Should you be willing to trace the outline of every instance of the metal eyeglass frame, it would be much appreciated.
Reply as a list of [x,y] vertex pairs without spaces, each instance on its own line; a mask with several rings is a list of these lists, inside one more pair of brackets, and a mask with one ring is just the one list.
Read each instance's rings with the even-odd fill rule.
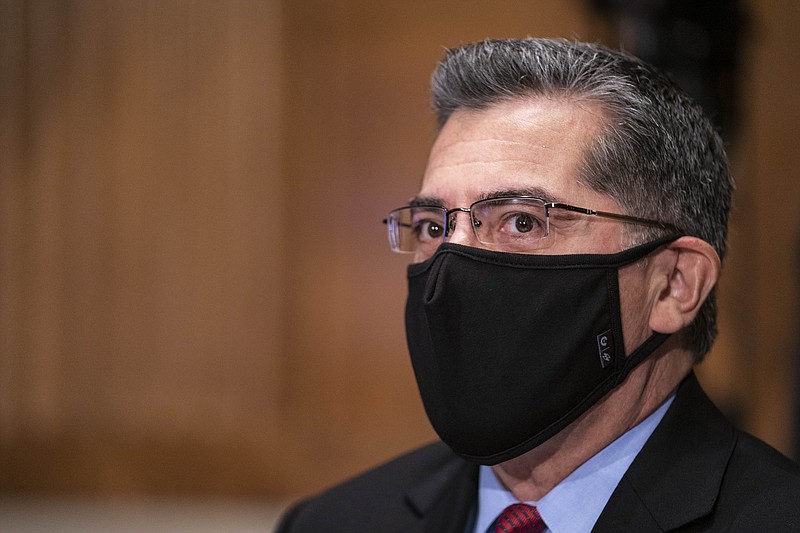
[[[541,201],[545,210],[545,214],[549,234],[550,209],[561,209],[585,215],[614,219],[625,222],[659,228],[679,233],[684,233],[681,229],[671,224],[639,217],[590,209],[559,202],[547,202],[543,198],[534,196],[507,196],[482,199],[472,203],[469,207],[456,207],[449,210],[441,206],[433,205],[417,205],[413,204],[394,209],[393,211],[412,208],[439,209],[443,211],[445,232],[442,237],[443,241],[455,228],[457,217],[451,217],[452,213],[464,212],[470,214],[471,225],[476,238],[481,242],[475,230],[481,222],[472,217],[472,210],[478,204],[486,202],[501,200],[534,200]],[[402,253],[415,253],[412,251],[396,250]],[[387,225],[389,221],[386,217],[382,222]]]

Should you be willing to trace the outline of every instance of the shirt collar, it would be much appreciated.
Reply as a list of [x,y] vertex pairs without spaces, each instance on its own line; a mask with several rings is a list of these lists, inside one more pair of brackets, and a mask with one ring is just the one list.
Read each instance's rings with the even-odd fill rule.
[[[662,405],[636,426],[625,433],[579,467],[557,485],[538,502],[526,502],[537,507],[550,532],[555,533],[567,532],[572,533],[587,532],[591,530],[620,480],[632,462],[661,420],[674,399],[674,393]],[[475,524],[474,533],[485,533],[505,507],[519,501],[499,482],[490,466],[481,466],[479,473],[478,509]]]

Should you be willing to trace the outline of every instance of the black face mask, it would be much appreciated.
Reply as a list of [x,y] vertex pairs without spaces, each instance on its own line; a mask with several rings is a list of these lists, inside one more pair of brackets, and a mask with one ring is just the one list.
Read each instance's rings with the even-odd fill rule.
[[580,416],[625,379],[629,372],[665,341],[669,335],[654,333],[627,358],[624,353],[617,268],[640,259],[676,237],[672,236],[618,253],[550,256],[504,253],[446,243],[429,260],[408,266],[409,293],[406,308],[406,330],[411,359],[426,412],[439,437],[464,459],[483,464],[495,464],[521,455],[548,440]]

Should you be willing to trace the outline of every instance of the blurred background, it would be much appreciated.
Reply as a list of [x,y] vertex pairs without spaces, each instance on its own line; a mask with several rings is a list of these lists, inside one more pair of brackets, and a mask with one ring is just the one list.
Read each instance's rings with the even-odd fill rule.
[[709,109],[726,134],[738,184],[729,255],[721,285],[721,339],[698,373],[717,403],[745,429],[797,458],[798,274],[800,231],[800,152],[797,148],[800,2],[763,0],[417,0],[378,2],[367,0],[0,0],[0,530],[201,530],[268,529],[285,504],[434,438],[421,406],[407,357],[403,325],[406,258],[390,254],[381,219],[417,191],[435,126],[428,102],[429,74],[445,48],[489,37],[560,36],[621,46],[665,67]]

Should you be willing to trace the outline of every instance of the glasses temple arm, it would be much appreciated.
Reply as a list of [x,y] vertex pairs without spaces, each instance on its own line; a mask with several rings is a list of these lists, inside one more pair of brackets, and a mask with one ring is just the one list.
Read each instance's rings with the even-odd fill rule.
[[548,208],[555,208],[562,209],[587,215],[598,216],[608,218],[655,227],[672,230],[683,233],[678,227],[671,224],[643,218],[615,213],[593,210],[560,203],[548,203],[544,205]]

